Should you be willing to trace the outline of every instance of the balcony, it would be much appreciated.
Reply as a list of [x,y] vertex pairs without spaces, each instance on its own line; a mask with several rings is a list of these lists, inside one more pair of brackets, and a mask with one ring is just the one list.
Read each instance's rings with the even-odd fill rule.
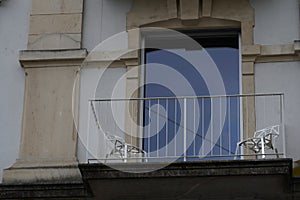
[[284,94],[250,94],[248,95],[210,96],[190,97],[143,98],[121,99],[94,99],[89,101],[88,124],[86,134],[79,137],[86,148],[85,160],[89,163],[119,163],[134,162],[165,163],[195,161],[220,160],[264,159],[285,158],[284,111]]
[[88,102],[88,123],[86,135],[81,136],[82,143],[86,145],[85,162],[79,165],[83,178],[91,193],[91,198],[112,199],[236,199],[242,198],[255,199],[289,199],[293,193],[291,187],[293,180],[291,175],[292,167],[292,160],[285,158],[284,111],[284,94],[249,94],[242,95],[187,97],[112,99],[93,99]]

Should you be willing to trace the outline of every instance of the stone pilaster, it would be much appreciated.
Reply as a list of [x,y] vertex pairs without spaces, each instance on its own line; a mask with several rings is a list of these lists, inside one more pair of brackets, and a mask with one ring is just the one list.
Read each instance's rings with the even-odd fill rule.
[[74,122],[74,115],[77,111],[73,109],[72,103],[77,101],[77,95],[73,95],[73,88],[78,69],[86,56],[87,52],[81,48],[83,0],[32,0],[32,9],[30,19],[30,27],[28,39],[28,50],[21,51],[19,59],[25,70],[26,75],[22,133],[21,140],[19,158],[11,168],[4,170],[3,179],[3,184],[20,184],[27,183],[31,184],[58,183],[79,183],[82,181],[76,157],[77,133]]

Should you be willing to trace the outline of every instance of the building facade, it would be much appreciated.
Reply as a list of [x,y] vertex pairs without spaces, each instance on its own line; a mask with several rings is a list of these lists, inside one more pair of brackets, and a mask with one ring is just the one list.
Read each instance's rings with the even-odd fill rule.
[[[298,90],[300,70],[300,17],[299,1],[261,0],[92,0],[2,0],[0,7],[1,75],[1,134],[0,161],[2,177],[0,188],[0,198],[9,199],[179,199],[299,199],[299,162],[300,158],[299,131],[300,94]],[[164,71],[164,65],[170,65],[171,69]],[[273,137],[277,137],[277,147],[273,141]],[[262,136],[257,130],[264,130]]]

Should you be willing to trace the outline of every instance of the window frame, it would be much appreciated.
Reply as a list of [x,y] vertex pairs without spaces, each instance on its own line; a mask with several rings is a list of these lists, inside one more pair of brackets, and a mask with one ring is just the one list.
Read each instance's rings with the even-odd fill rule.
[[[238,52],[239,66],[238,65],[239,73],[239,94],[242,94],[243,90],[243,86],[242,59],[242,55],[241,48],[242,50],[241,29],[233,28],[231,29],[216,29],[202,30],[198,29],[188,30],[176,30],[194,39],[194,37],[206,37],[219,36],[236,35],[238,40],[237,43],[238,48]],[[145,65],[146,60],[145,58],[147,53],[145,49],[146,45],[146,40],[150,38],[153,39],[157,38],[161,39],[165,37],[166,38],[168,37],[164,34],[160,34],[156,32],[154,34],[150,32],[142,32],[141,34],[140,45],[141,49],[139,53],[140,63],[139,94],[140,98],[145,98],[145,89],[144,84],[145,86],[146,75],[145,71],[146,71]],[[244,129],[243,125],[243,101],[241,97],[239,100],[239,139],[243,138],[243,134]],[[139,124],[144,124],[144,106],[142,102],[140,105]],[[143,127],[141,126],[139,131],[139,147],[143,149]],[[241,156],[243,154],[243,150],[242,148]],[[243,155],[240,157],[243,159]]]

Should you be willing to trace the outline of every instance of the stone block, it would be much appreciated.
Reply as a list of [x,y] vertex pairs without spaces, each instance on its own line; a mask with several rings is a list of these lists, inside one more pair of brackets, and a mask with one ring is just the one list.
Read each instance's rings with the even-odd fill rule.
[[260,53],[260,45],[243,45],[242,48],[242,53],[243,57],[245,55],[259,55]]
[[184,20],[189,20],[198,19],[199,17],[199,0],[180,0],[180,7],[181,19]]
[[82,30],[82,14],[63,14],[59,15],[35,15],[30,17],[30,30],[29,34],[32,35],[42,34],[57,33],[63,33],[76,34],[76,33],[80,34]]
[[242,65],[242,74],[245,75],[254,75],[254,63],[252,62],[243,62]]
[[81,46],[81,34],[66,34],[55,33],[51,34],[31,35],[29,35],[28,44],[28,49],[31,50],[41,50],[45,49],[49,50],[62,49],[79,49]]
[[168,10],[169,18],[177,18],[177,4],[176,0],[167,0],[167,4]]
[[202,16],[205,17],[209,17],[211,16],[212,8],[212,0],[203,0],[202,3]]
[[45,14],[57,14],[76,13],[82,13],[83,11],[83,0],[32,0],[32,8],[31,13],[32,15]]
[[291,55],[295,53],[294,44],[288,44],[286,45],[265,45],[261,47],[261,55],[271,56],[278,55]]

